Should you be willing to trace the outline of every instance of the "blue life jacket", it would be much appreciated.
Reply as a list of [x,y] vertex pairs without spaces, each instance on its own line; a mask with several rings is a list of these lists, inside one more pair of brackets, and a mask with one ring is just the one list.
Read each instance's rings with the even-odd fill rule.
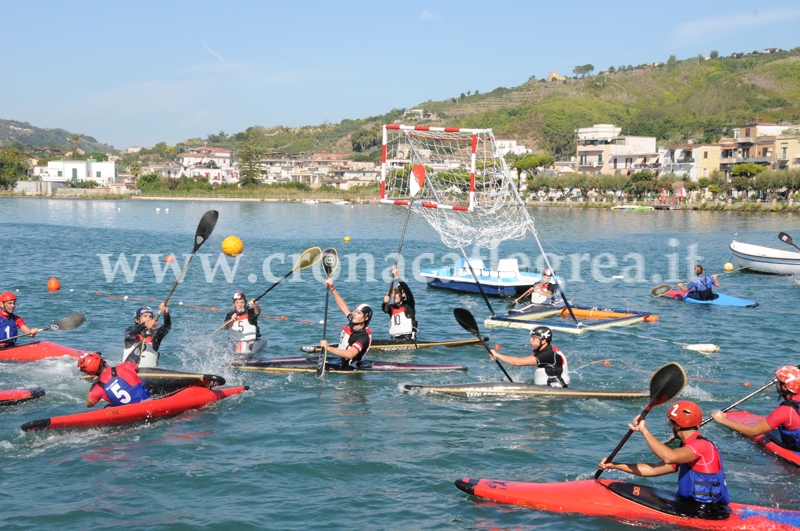
[[[781,446],[792,451],[800,451],[800,428],[793,430],[789,430],[780,425],[778,429],[781,436]],[[783,405],[791,407],[800,414],[800,403],[793,400],[785,400],[781,405]]]
[[[702,503],[717,503],[725,505],[729,504],[730,500],[725,479],[724,468],[721,456],[717,450],[720,468],[717,473],[701,473],[693,470],[689,464],[681,464],[678,469],[679,473],[678,486],[678,495],[690,498]],[[699,435],[697,439],[703,439]]]
[[15,317],[13,313],[8,315],[8,317],[3,317],[2,313],[0,313],[0,343],[3,346],[11,346],[16,343],[17,339],[14,339],[6,341],[6,339],[18,335],[19,332],[15,321]]
[[149,390],[145,387],[143,382],[138,384],[132,385],[117,375],[116,367],[111,369],[112,378],[103,386],[111,405],[116,406],[134,404],[147,399],[150,395]]

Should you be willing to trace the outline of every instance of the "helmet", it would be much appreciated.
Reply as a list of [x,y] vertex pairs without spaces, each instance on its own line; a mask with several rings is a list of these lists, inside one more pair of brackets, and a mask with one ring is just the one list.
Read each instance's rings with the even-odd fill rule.
[[699,427],[702,422],[702,411],[694,402],[682,400],[676,402],[668,407],[667,412],[667,417],[670,421],[674,421],[680,428],[692,428]]
[[153,316],[154,312],[152,308],[148,306],[144,306],[139,308],[135,311],[134,321],[138,322],[142,315],[142,314],[146,313],[150,313]]
[[90,375],[97,375],[103,363],[103,359],[101,355],[97,353],[88,353],[81,356],[78,360],[78,368],[83,372]]
[[545,326],[537,326],[530,331],[530,336],[540,338],[538,339],[549,341],[547,342],[552,342],[552,332],[550,328]]
[[373,311],[369,305],[365,304],[360,304],[354,309],[360,311],[364,315],[366,323],[370,321],[373,315]]
[[794,366],[783,366],[776,371],[776,378],[785,385],[788,390],[793,394],[800,393],[800,369]]
[[4,303],[10,301],[14,301],[16,300],[16,296],[11,292],[3,292],[0,296],[0,303]]
[[542,272],[542,276],[552,276],[552,270],[549,268],[545,268]]
[[244,293],[242,292],[235,292],[233,296],[233,301],[239,300],[243,300],[246,301],[246,297]]

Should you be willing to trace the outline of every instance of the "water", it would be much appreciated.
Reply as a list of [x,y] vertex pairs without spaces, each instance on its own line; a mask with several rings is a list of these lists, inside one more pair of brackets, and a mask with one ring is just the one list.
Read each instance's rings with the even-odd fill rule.
[[[31,326],[43,326],[74,312],[86,313],[87,323],[73,332],[49,332],[38,337],[77,348],[100,350],[114,360],[120,353],[123,334],[139,305],[163,300],[175,279],[171,271],[158,283],[148,254],[176,255],[181,266],[201,215],[212,207],[221,213],[214,235],[201,249],[213,269],[224,236],[240,235],[246,246],[232,282],[227,282],[221,268],[209,284],[198,256],[171,300],[174,328],[162,344],[162,367],[223,374],[231,385],[251,385],[251,391],[192,414],[146,426],[61,433],[22,433],[18,427],[27,420],[82,411],[86,389],[72,360],[58,359],[26,364],[0,363],[0,387],[43,386],[46,397],[0,411],[0,527],[5,529],[119,527],[157,529],[497,529],[627,529],[623,523],[478,503],[453,487],[455,478],[476,477],[529,481],[561,481],[590,477],[600,459],[612,450],[644,403],[585,400],[509,399],[462,399],[401,393],[402,383],[446,383],[500,380],[502,374],[481,348],[433,349],[411,354],[373,354],[378,359],[469,365],[469,373],[414,375],[275,375],[233,372],[226,367],[222,334],[207,338],[220,325],[235,290],[254,297],[270,286],[262,267],[268,256],[273,277],[284,276],[299,253],[311,246],[337,247],[342,264],[337,286],[350,306],[366,300],[377,310],[388,283],[381,278],[393,262],[405,214],[401,209],[378,205],[350,207],[280,203],[214,203],[0,199],[4,248],[0,290],[19,290],[19,312]],[[581,336],[556,335],[555,344],[568,354],[575,388],[647,389],[651,371],[672,360],[681,363],[692,379],[682,395],[699,403],[706,414],[735,401],[761,385],[779,365],[798,362],[796,279],[737,273],[721,276],[722,292],[760,301],[757,309],[706,307],[650,297],[654,274],[668,284],[686,278],[691,245],[709,272],[719,272],[731,256],[728,245],[737,232],[741,241],[782,248],[776,233],[797,229],[796,214],[712,212],[630,212],[548,208],[533,210],[547,252],[587,256],[578,270],[564,260],[557,272],[568,279],[567,291],[578,303],[651,310],[661,321],[622,329],[625,334],[597,332]],[[732,498],[739,502],[800,509],[796,496],[797,471],[772,459],[746,440],[713,423],[703,431],[723,449]],[[298,346],[321,338],[324,298],[318,267],[286,281],[263,299],[261,327],[270,342],[267,355],[298,355]],[[431,290],[412,280],[424,340],[468,337],[451,316],[454,306],[469,307],[492,342],[511,354],[525,355],[526,331],[485,328],[482,323],[488,312],[480,297]],[[432,252],[435,266],[450,252],[421,218],[412,215],[403,249],[407,279],[415,258]],[[143,254],[132,284],[120,272],[108,283],[98,254],[110,255],[112,265],[120,254]],[[523,253],[535,261],[539,254],[532,238],[502,244],[497,257]],[[623,461],[655,460],[637,434],[619,454]],[[715,343],[723,348],[716,355],[705,355],[648,337],[684,343]],[[644,263],[643,282],[613,280],[639,256]],[[770,391],[749,402],[748,409],[767,414],[777,402]],[[677,478],[673,475],[640,481],[672,490]],[[372,327],[376,337],[386,337],[386,319],[377,311]],[[344,316],[332,310],[328,334],[335,339]],[[661,434],[664,408],[653,411],[650,428]],[[59,278],[63,290],[48,294],[46,284],[51,275]],[[507,368],[514,379],[530,380],[530,370]],[[373,265],[363,256],[353,266],[348,255],[372,255]],[[592,281],[593,268],[609,282]]]

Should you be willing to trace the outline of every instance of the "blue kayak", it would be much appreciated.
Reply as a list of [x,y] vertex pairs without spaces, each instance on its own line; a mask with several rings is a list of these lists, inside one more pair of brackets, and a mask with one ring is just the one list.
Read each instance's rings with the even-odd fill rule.
[[759,306],[758,302],[743,299],[715,292],[713,300],[699,300],[687,297],[687,292],[684,292],[679,289],[674,289],[662,294],[664,296],[691,303],[709,305],[732,306],[753,308]]

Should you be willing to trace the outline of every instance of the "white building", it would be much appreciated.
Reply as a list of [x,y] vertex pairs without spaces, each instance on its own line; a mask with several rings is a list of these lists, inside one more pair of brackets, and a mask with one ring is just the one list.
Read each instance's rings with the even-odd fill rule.
[[66,182],[71,180],[84,181],[94,181],[103,187],[115,182],[118,177],[118,168],[116,162],[98,162],[91,159],[87,160],[61,160],[49,161],[47,166],[35,166],[33,173],[34,177],[39,177],[42,181],[57,182]]
[[495,143],[500,156],[503,157],[509,153],[512,153],[516,155],[521,155],[533,152],[521,144],[517,144],[517,140],[506,140],[496,139]]

